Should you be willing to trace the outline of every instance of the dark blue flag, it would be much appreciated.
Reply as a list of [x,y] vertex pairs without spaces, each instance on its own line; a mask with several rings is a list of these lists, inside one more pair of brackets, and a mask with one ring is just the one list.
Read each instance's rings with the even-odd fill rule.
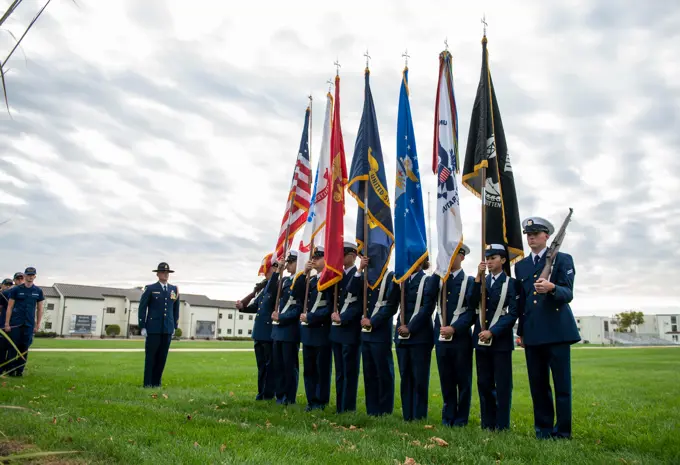
[[[394,244],[392,217],[384,164],[375,110],[369,80],[370,72],[366,68],[365,77],[365,98],[363,111],[356,142],[349,178],[348,191],[357,201],[359,206],[356,230],[357,243],[361,254],[366,254],[370,260],[367,274],[369,287],[374,290],[380,283],[383,276],[386,271]],[[364,237],[364,223],[365,213],[366,209],[368,224],[368,237]]]
[[396,244],[394,281],[400,283],[409,277],[428,256],[421,183],[414,132],[409,101],[408,80],[408,69],[404,69],[400,93],[397,129],[397,159],[395,197],[395,222]]

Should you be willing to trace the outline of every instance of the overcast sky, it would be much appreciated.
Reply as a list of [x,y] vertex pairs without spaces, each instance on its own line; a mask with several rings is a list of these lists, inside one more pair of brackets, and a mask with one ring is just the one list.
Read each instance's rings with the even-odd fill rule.
[[[559,226],[571,206],[575,212],[562,250],[573,254],[576,266],[575,314],[607,314],[633,308],[652,313],[679,311],[680,206],[680,12],[674,0],[596,0],[451,2],[422,1],[238,2],[160,0],[100,2],[60,0],[52,3],[8,64],[7,86],[13,120],[3,110],[0,143],[0,220],[11,220],[0,228],[0,272],[7,276],[30,265],[38,268],[38,284],[60,282],[128,287],[155,281],[152,271],[160,260],[169,262],[180,290],[234,301],[251,291],[262,255],[274,248],[300,138],[308,93],[313,95],[313,166],[318,161],[327,82],[335,74],[334,60],[340,60],[342,124],[349,168],[363,102],[364,52],[369,49],[372,84],[392,201],[394,197],[396,120],[404,51],[408,48],[412,108],[424,188],[431,191],[434,206],[436,181],[431,172],[433,119],[439,55],[446,39],[453,58],[462,160],[481,63],[481,15],[486,12],[491,70],[507,136],[522,217],[539,214]],[[463,268],[473,274],[480,257],[480,202],[464,189],[461,199],[465,239],[473,251]],[[6,25],[18,37],[36,9],[26,1]],[[346,239],[354,239],[356,203],[347,195]],[[1,33],[2,51],[9,51],[13,38]]]

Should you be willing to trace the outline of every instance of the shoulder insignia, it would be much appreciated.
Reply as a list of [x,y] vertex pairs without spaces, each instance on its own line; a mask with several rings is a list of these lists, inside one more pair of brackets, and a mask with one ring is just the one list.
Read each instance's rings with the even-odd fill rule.
[[142,291],[143,292],[145,292],[147,288],[147,286],[143,286]]
[[574,270],[573,269],[569,269],[571,270],[568,270],[566,274],[572,274]]

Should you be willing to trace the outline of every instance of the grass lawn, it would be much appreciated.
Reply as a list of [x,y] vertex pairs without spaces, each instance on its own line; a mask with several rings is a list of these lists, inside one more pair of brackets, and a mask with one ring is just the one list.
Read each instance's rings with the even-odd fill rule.
[[[77,450],[81,453],[48,463],[204,464],[209,463],[242,464],[403,464],[409,456],[419,464],[484,463],[587,464],[680,464],[680,349],[651,349],[573,350],[574,434],[573,441],[538,441],[533,438],[533,420],[523,351],[514,351],[514,385],[511,432],[487,433],[479,429],[479,402],[475,387],[470,426],[458,430],[440,426],[441,397],[435,359],[432,365],[428,421],[408,423],[402,422],[398,393],[394,415],[384,418],[369,418],[365,413],[362,381],[360,385],[359,413],[335,415],[334,402],[323,412],[305,414],[302,375],[297,405],[284,408],[272,402],[256,402],[254,354],[248,353],[170,353],[162,392],[141,389],[143,353],[33,353],[24,378],[0,380],[0,404],[26,407],[30,410],[0,408],[0,454],[22,444],[44,451]],[[435,437],[446,442],[448,446],[437,445]],[[88,345],[98,347],[101,341],[90,341]]]
[[[121,348],[144,348],[144,338],[124,339],[83,339],[39,338],[35,338],[33,343],[32,348],[88,348],[95,349],[100,348],[104,349]],[[211,348],[215,349],[222,348],[253,348],[253,340],[235,341],[217,341],[193,340],[178,340],[172,341],[171,348]]]

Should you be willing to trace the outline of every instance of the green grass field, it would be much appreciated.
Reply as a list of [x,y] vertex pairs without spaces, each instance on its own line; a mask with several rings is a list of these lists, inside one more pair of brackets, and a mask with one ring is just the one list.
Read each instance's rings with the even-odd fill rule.
[[[165,389],[154,392],[141,388],[143,353],[32,353],[25,377],[1,379],[0,405],[24,407],[29,410],[0,408],[0,455],[13,452],[75,450],[80,453],[53,458],[49,463],[306,464],[404,464],[409,457],[419,464],[481,463],[590,464],[680,464],[680,349],[578,349],[573,350],[574,416],[574,439],[570,441],[538,441],[533,438],[532,413],[523,351],[516,351],[513,358],[514,384],[511,432],[485,433],[479,427],[479,403],[475,388],[470,426],[455,430],[440,426],[441,395],[435,360],[431,370],[429,420],[407,424],[401,420],[398,393],[394,414],[386,418],[370,418],[364,413],[362,381],[360,385],[359,413],[335,415],[333,402],[324,412],[306,413],[302,380],[298,392],[298,404],[284,408],[272,402],[254,402],[256,378],[254,354],[241,352],[170,353],[164,379]],[[34,347],[75,342],[97,348],[108,341],[39,341]],[[434,437],[446,441],[447,446],[438,445]],[[117,344],[137,344],[133,342],[111,341]],[[231,343],[243,347],[251,344]]]
[[[33,343],[32,348],[91,348],[95,349],[100,348],[104,349],[119,348],[144,348],[144,340],[140,338],[127,340],[128,339],[68,339],[46,338],[36,338]],[[172,348],[210,348],[214,349],[223,348],[252,348],[253,344],[252,340],[236,341],[207,341],[203,340],[193,341],[184,339],[172,342]]]

